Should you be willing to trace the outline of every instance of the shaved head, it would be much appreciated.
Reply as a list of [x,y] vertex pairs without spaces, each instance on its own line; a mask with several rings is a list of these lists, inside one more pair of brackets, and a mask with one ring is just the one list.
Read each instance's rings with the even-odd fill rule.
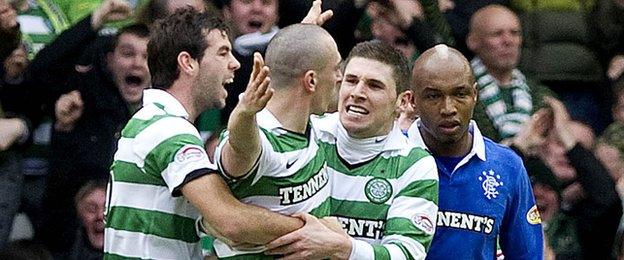
[[471,33],[480,33],[489,26],[490,21],[497,20],[501,17],[510,18],[518,21],[518,18],[515,13],[508,8],[502,5],[495,5],[486,6],[476,11],[472,16],[470,20],[469,28]]
[[426,81],[434,80],[441,81],[451,78],[457,78],[464,79],[471,85],[473,85],[475,81],[470,65],[466,58],[458,51],[445,45],[440,44],[426,51],[416,60],[412,73],[413,82],[412,86],[415,93],[420,88],[424,86]]
[[271,70],[271,86],[276,89],[291,85],[295,80],[310,70],[314,70],[318,71],[329,65],[328,62],[334,63],[333,59],[338,55],[336,43],[328,32],[316,25],[306,24],[294,24],[280,30],[269,43],[265,56],[266,64]]
[[412,73],[413,79],[413,90],[415,97],[416,109],[420,114],[421,123],[420,128],[425,142],[434,154],[445,156],[463,156],[470,150],[472,141],[468,132],[469,125],[477,99],[477,91],[474,77],[469,63],[463,55],[458,51],[445,45],[438,45],[423,53],[415,63]]

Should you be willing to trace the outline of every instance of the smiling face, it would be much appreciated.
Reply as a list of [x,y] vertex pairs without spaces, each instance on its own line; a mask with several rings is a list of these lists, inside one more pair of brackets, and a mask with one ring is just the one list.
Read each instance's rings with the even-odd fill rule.
[[388,134],[394,122],[397,96],[396,85],[393,75],[393,70],[391,66],[376,60],[358,57],[352,57],[346,66],[339,94],[339,109],[340,121],[347,131],[350,136],[357,138],[365,138]]
[[233,82],[234,75],[234,71],[240,67],[240,63],[233,56],[231,50],[231,45],[226,33],[217,29],[213,29],[206,35],[206,39],[208,46],[205,50],[202,58],[199,62],[199,72],[195,80],[193,88],[196,106],[202,111],[208,108],[215,108],[219,109],[225,107],[225,100],[227,96],[227,92],[224,86]]
[[256,32],[260,32],[264,33],[269,31],[272,26],[276,25],[278,17],[277,10],[278,12],[278,5],[277,0],[231,0],[230,5],[224,8],[224,14],[234,25],[234,30],[237,32],[235,36]]
[[131,104],[137,104],[141,102],[143,90],[151,85],[151,81],[150,74],[147,63],[147,48],[148,38],[144,38],[130,33],[126,33],[119,36],[117,44],[114,50],[107,55],[107,59],[108,67],[111,72],[114,82],[119,89],[125,101]]

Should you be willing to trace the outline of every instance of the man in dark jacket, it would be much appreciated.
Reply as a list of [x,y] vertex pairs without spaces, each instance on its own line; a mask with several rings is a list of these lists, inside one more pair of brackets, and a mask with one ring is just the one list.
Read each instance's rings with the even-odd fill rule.
[[[120,131],[141,102],[143,89],[150,87],[150,77],[147,65],[147,53],[148,29],[142,25],[131,25],[121,30],[116,38],[112,40],[112,46],[107,48],[106,41],[96,41],[97,31],[103,23],[112,19],[115,14],[123,13],[130,10],[126,2],[117,0],[107,0],[94,13],[63,33],[39,54],[38,59],[43,55],[53,60],[65,61],[73,66],[73,70],[66,79],[63,90],[74,90],[66,94],[62,95],[56,103],[55,110],[56,119],[53,130],[51,145],[50,171],[44,206],[48,213],[43,238],[45,244],[56,254],[66,252],[72,244],[78,223],[72,199],[80,187],[89,180],[106,179]],[[82,53],[83,57],[79,61],[71,59]],[[79,45],[71,44],[77,42],[86,43]],[[59,68],[48,68],[49,72]],[[84,55],[91,52],[92,56]]]

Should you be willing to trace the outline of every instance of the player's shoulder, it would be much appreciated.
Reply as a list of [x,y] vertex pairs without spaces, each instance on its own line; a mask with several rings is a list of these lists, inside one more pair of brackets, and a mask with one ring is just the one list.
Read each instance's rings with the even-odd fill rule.
[[483,137],[486,151],[486,155],[489,157],[494,157],[491,159],[500,160],[511,160],[515,163],[517,162],[521,163],[522,161],[521,157],[512,149],[508,146],[497,143],[487,137]]
[[326,143],[335,143],[336,132],[339,125],[339,116],[337,112],[335,113],[326,113],[322,115],[310,115],[310,124],[315,135],[317,140]]
[[515,174],[522,173],[526,172],[522,158],[512,149],[509,147],[495,142],[485,137],[484,138],[486,159],[487,163],[491,165],[496,165],[506,169],[503,173],[510,174]]
[[134,135],[136,138],[143,139],[152,139],[156,137],[164,138],[187,134],[188,135],[199,137],[199,134],[196,128],[188,120],[183,117],[167,113],[164,110],[153,104],[148,104],[135,113],[122,132],[122,136]]

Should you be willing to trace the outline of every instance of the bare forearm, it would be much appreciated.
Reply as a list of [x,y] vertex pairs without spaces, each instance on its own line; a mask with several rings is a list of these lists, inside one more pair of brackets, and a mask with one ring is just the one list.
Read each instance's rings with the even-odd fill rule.
[[272,212],[266,209],[250,205],[244,205],[245,207],[239,214],[246,217],[239,217],[236,228],[232,233],[231,240],[239,242],[264,245],[282,236],[303,227],[304,223],[301,219],[291,217]]
[[235,243],[261,244],[265,244],[280,236],[297,229],[303,225],[302,221],[298,219],[278,214],[265,209],[254,206],[244,204],[237,200],[231,193],[223,180],[217,174],[213,174],[199,178],[188,183],[182,187],[182,193],[200,212],[203,217],[204,225],[211,228],[216,233]]
[[259,133],[256,121],[255,113],[244,113],[237,107],[233,112],[228,123],[229,137],[221,155],[223,166],[227,173],[233,177],[238,177],[243,175],[250,171],[255,161],[259,156],[261,148]]

